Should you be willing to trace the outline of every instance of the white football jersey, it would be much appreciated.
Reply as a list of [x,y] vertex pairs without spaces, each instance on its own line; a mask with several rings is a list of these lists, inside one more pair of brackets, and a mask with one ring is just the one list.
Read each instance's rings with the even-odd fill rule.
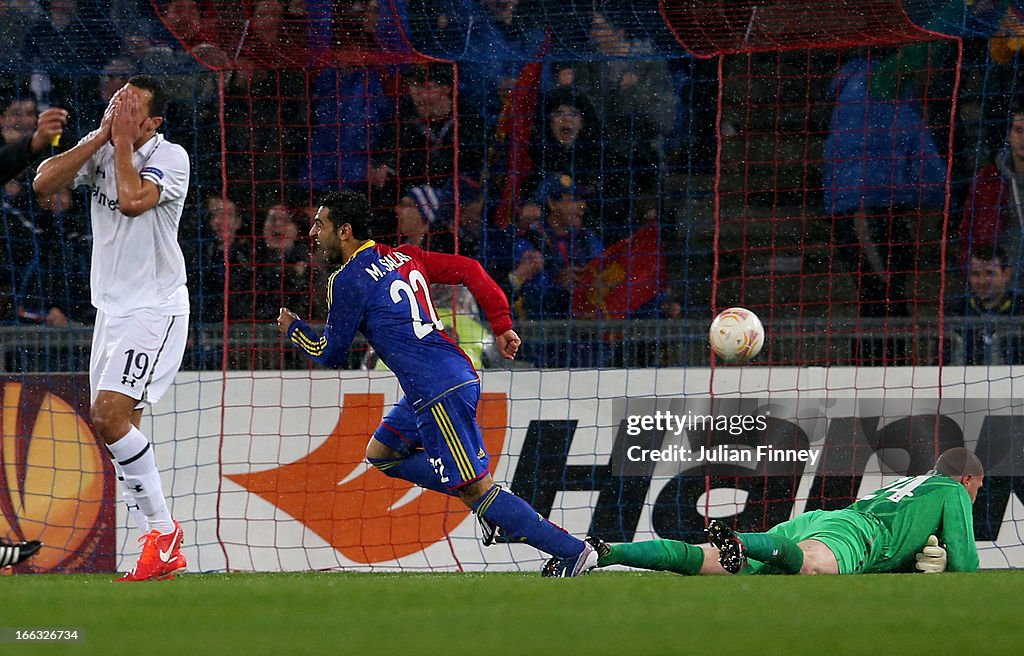
[[189,185],[190,163],[186,151],[180,146],[168,141],[160,134],[156,134],[133,154],[135,166],[143,179],[152,181],[160,190],[159,201],[155,207],[136,217],[125,216],[118,209],[113,145],[108,142],[77,172],[73,187],[87,186],[91,193],[91,220],[93,241],[90,280],[92,305],[112,316],[125,316],[143,308],[155,310],[162,315],[188,315],[189,305],[184,258],[177,238],[179,225]]

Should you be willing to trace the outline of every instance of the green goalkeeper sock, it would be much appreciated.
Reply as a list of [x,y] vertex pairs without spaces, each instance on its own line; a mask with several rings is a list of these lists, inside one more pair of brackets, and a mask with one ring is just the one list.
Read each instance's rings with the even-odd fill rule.
[[697,546],[674,540],[654,540],[611,546],[610,554],[599,559],[598,565],[602,567],[617,564],[657,571],[667,571],[685,575],[699,574],[704,558],[704,550]]
[[767,533],[737,533],[745,548],[748,557],[774,567],[787,574],[796,574],[800,572],[804,559],[803,552],[797,544],[791,540],[780,535]]

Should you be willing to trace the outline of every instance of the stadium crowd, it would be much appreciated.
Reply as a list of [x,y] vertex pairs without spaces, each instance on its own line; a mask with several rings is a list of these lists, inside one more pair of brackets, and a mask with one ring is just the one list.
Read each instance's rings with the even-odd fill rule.
[[[159,74],[171,91],[164,130],[193,157],[192,195],[178,234],[186,256],[194,329],[225,326],[245,330],[272,320],[283,305],[323,318],[324,267],[311,254],[307,232],[317,198],[340,187],[365,193],[375,210],[380,241],[476,257],[507,293],[517,322],[553,321],[573,326],[592,319],[707,319],[711,305],[713,230],[692,208],[712,191],[717,134],[729,139],[731,124],[714,125],[718,77],[714,63],[688,57],[661,23],[637,21],[638,6],[660,21],[654,0],[555,5],[537,0],[411,0],[401,16],[384,0],[259,0],[237,3],[184,0],[149,2],[124,0],[5,0],[0,3],[0,24],[9,44],[0,57],[0,136],[5,147],[32,139],[40,113],[53,106],[69,111],[70,121],[61,140],[32,151],[28,168],[3,182],[0,245],[0,313],[4,322],[62,327],[92,323],[87,287],[90,233],[84,198],[64,192],[40,199],[31,190],[32,163],[75,144],[85,126],[96,125],[110,97],[133,73]],[[808,158],[822,180],[811,212],[829,221],[834,260],[855,278],[854,312],[864,320],[919,319],[909,300],[921,254],[915,247],[922,216],[949,208],[949,252],[946,314],[972,318],[946,360],[977,364],[1017,361],[1020,349],[992,347],[995,324],[1022,311],[1016,295],[1024,218],[1024,112],[1013,105],[1021,24],[1009,10],[987,37],[970,39],[961,67],[966,71],[986,70],[1001,88],[961,84],[960,105],[986,100],[979,131],[968,136],[963,115],[925,98],[953,94],[948,54],[935,49],[928,80],[889,85],[893,60],[906,67],[913,58],[897,49],[863,57],[852,51],[833,72],[823,129],[811,132],[822,158]],[[522,358],[538,366],[638,364],[625,359],[617,331],[597,331],[582,339],[554,337],[525,343]],[[197,336],[185,366],[216,369],[224,364],[221,345],[206,349]],[[642,364],[687,364],[668,348],[641,357]],[[976,269],[993,263],[1000,285],[983,287]],[[296,366],[274,347],[277,366]],[[798,308],[778,308],[778,317],[801,314]]]

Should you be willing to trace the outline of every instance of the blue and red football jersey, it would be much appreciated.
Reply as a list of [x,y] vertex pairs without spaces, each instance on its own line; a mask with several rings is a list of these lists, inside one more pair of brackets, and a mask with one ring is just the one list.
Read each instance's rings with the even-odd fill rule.
[[415,410],[420,410],[453,389],[479,379],[470,360],[444,329],[437,316],[429,290],[431,283],[464,284],[481,305],[497,336],[512,328],[508,302],[504,293],[476,261],[466,257],[430,252],[406,244],[395,249],[369,240],[340,268],[329,278],[327,287],[329,314],[322,337],[302,320],[293,322],[288,334],[293,343],[315,361],[325,366],[337,368],[344,364],[347,351],[357,330],[361,332],[385,364],[394,372]]

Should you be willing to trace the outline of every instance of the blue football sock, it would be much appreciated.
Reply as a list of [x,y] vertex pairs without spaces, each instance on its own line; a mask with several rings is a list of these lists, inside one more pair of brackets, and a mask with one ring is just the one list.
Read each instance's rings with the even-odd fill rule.
[[510,539],[523,542],[559,558],[566,558],[579,555],[584,550],[584,543],[542,517],[525,501],[495,485],[471,506],[473,511],[501,528]]
[[424,451],[418,451],[404,458],[398,459],[387,459],[367,458],[368,462],[388,476],[412,482],[420,487],[453,496],[457,496],[457,492],[446,487],[440,480],[439,476],[430,464]]

